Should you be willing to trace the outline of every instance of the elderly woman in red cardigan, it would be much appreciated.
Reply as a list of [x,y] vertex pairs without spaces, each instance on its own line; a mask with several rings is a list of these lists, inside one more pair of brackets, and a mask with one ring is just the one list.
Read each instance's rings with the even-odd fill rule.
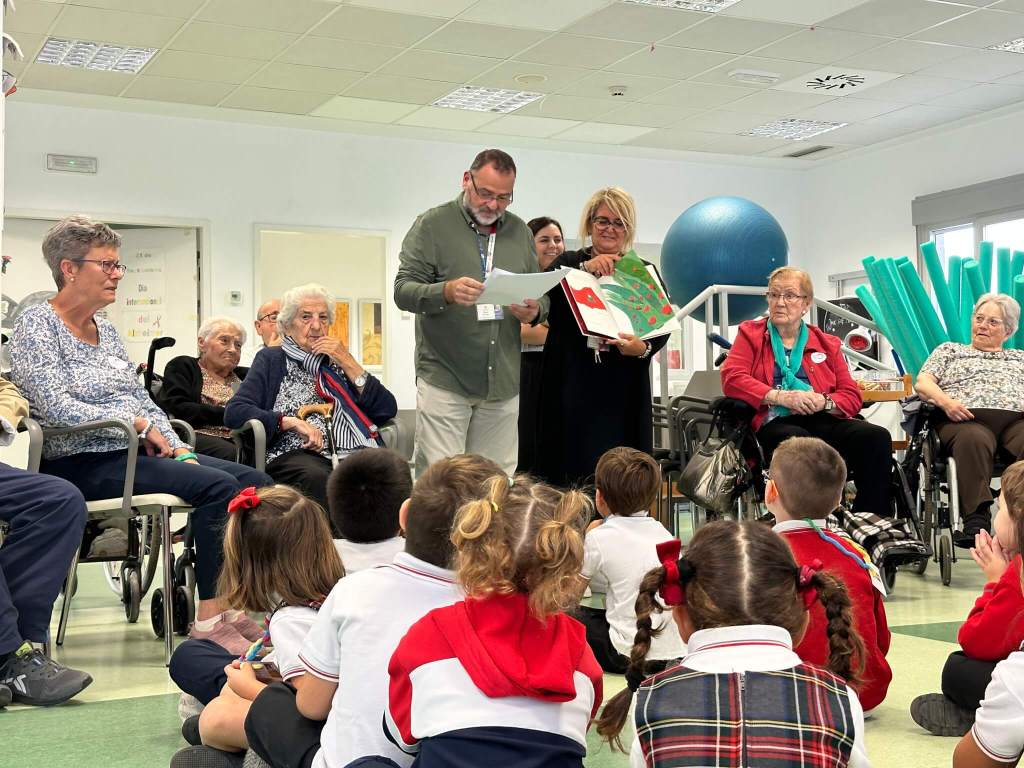
[[842,455],[858,487],[853,509],[890,517],[891,513],[890,469],[891,439],[887,429],[857,418],[863,400],[840,350],[840,339],[804,322],[803,318],[812,303],[813,285],[806,271],[782,266],[769,276],[767,297],[769,310],[767,318],[740,323],[738,336],[721,371],[724,395],[744,401],[758,410],[752,425],[769,462],[773,449],[790,436],[808,436],[822,439]]

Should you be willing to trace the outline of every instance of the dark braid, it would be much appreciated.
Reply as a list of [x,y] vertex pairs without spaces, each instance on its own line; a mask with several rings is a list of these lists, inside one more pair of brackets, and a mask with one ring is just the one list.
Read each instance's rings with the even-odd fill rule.
[[864,668],[865,648],[862,638],[854,629],[851,610],[852,606],[845,586],[830,573],[820,571],[815,573],[812,579],[812,586],[818,590],[818,599],[823,607],[827,621],[827,633],[829,648],[828,668],[835,674],[845,679],[850,685],[855,686],[859,681]]

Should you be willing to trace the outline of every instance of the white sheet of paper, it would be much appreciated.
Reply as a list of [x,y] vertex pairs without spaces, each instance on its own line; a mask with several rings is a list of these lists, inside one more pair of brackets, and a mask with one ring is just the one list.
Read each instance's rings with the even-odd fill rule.
[[512,304],[521,304],[526,299],[538,299],[558,284],[566,273],[574,271],[564,267],[550,272],[520,274],[512,273],[496,268],[489,274],[484,284],[484,290],[476,300],[476,304],[495,304],[505,306]]

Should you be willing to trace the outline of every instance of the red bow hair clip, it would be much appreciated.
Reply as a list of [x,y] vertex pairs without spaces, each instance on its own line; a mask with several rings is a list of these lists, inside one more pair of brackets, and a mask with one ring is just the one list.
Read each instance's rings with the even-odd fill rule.
[[823,568],[823,562],[819,559],[815,559],[808,565],[802,565],[799,570],[798,575],[798,591],[802,598],[804,604],[805,610],[809,610],[817,599],[818,595],[817,589],[812,584],[814,575]]
[[680,559],[681,543],[677,538],[657,545],[656,550],[660,564],[665,568],[665,576],[662,585],[659,589],[659,595],[667,606],[685,605],[685,585],[692,579],[695,574],[694,566],[684,557]]
[[257,507],[262,502],[254,486],[249,486],[238,493],[229,503],[227,507],[227,513],[232,514],[247,509],[251,509]]

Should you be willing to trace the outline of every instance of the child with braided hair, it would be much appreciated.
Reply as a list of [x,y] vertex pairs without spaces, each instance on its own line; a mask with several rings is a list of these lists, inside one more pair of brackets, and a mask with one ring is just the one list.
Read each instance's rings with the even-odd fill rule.
[[[857,661],[864,658],[863,644],[852,626],[850,602],[842,583],[813,564],[798,567],[786,542],[760,523],[722,520],[705,525],[695,535],[685,556],[680,558],[680,542],[672,541],[657,545],[660,566],[648,572],[641,583],[637,605],[637,632],[626,675],[628,688],[608,702],[598,721],[597,731],[614,746],[622,748],[620,737],[635,692],[638,696],[635,712],[636,737],[630,753],[631,767],[666,768],[754,765],[793,766],[807,765],[870,766],[865,752],[863,710],[850,685],[858,681]],[[669,606],[688,652],[678,663],[649,678],[642,672],[651,640],[651,616],[664,610],[662,604]],[[793,650],[807,627],[809,608],[817,601],[826,609],[829,652],[827,669],[802,662]]]
[[418,767],[484,765],[495,768],[531,765],[552,768],[581,768],[586,749],[586,730],[602,699],[603,673],[586,641],[584,626],[564,613],[574,605],[583,553],[583,524],[590,511],[589,498],[577,491],[562,492],[524,476],[511,479],[497,475],[485,484],[483,498],[465,504],[459,511],[450,536],[456,550],[455,575],[466,596],[463,601],[431,611],[411,627],[391,657],[389,700],[384,722],[391,742],[408,754],[417,754]]

